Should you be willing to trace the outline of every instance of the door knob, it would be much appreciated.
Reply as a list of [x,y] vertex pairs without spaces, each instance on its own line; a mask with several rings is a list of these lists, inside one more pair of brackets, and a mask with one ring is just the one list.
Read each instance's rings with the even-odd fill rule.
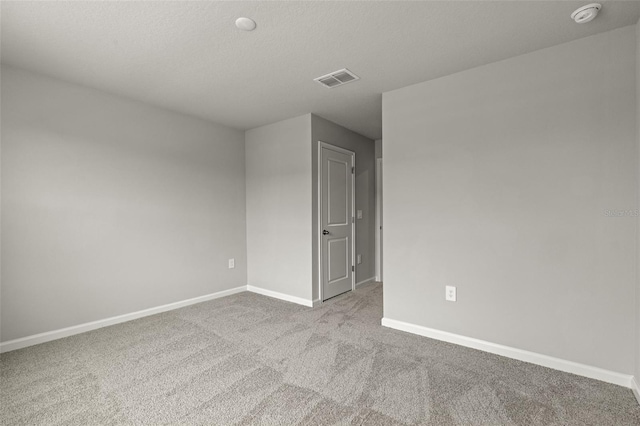
[[330,231],[325,230],[323,230],[322,234],[325,235],[331,234],[328,232]]

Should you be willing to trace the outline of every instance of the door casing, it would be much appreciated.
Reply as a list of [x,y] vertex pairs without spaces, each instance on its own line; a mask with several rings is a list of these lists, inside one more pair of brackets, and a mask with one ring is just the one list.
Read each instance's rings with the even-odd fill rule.
[[[318,140],[318,150],[317,155],[318,159],[317,192],[317,204],[318,208],[317,215],[318,249],[318,277],[319,303],[323,303],[324,299],[323,292],[323,262],[324,254],[322,248],[322,214],[323,210],[322,195],[323,186],[322,167],[322,148],[328,149],[343,153],[351,156],[351,166],[355,171],[355,152]],[[355,200],[356,196],[355,189],[355,173],[354,171],[351,182],[352,188],[351,206],[352,210],[351,231],[351,260],[353,269],[351,276],[352,286],[351,291],[355,290],[356,277],[355,264],[356,253],[355,252]]]
[[376,268],[376,281],[380,282],[383,281],[383,184],[383,161],[381,157],[376,160],[376,236],[375,240]]

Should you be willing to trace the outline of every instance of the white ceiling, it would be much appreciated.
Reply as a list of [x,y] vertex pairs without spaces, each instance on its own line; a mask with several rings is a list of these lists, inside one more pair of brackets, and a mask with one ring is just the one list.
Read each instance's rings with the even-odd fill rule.
[[[1,62],[201,117],[242,130],[312,112],[371,138],[381,138],[381,94],[387,91],[619,27],[635,24],[640,16],[640,1],[604,1],[602,11],[594,22],[578,25],[570,19],[571,11],[590,1],[511,1],[336,2],[244,2],[1,2]],[[312,79],[345,66],[360,76],[361,80],[333,89],[326,89]],[[252,32],[239,31],[233,24],[240,15],[254,19],[259,26]]]

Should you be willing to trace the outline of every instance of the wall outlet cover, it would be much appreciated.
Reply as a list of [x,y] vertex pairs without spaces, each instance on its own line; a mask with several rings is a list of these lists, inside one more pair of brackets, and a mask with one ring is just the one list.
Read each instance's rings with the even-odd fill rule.
[[447,301],[450,301],[455,302],[457,299],[457,291],[455,286],[446,286],[446,292],[445,297]]
[[228,268],[231,269],[235,268],[235,259],[229,259],[228,262]]
[[362,258],[361,254],[358,254],[357,257],[357,264],[361,264],[362,262]]

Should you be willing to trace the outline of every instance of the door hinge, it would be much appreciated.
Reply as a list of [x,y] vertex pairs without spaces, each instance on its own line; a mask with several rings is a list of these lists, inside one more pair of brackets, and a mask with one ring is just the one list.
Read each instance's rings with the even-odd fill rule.
[[352,265],[352,272],[355,272],[355,266]]
[[355,172],[355,167],[352,167],[351,170],[352,174],[356,173]]

